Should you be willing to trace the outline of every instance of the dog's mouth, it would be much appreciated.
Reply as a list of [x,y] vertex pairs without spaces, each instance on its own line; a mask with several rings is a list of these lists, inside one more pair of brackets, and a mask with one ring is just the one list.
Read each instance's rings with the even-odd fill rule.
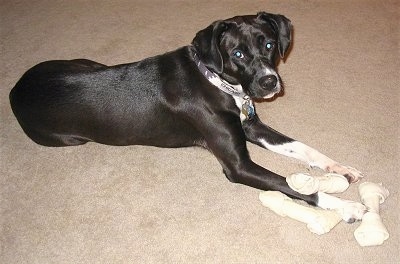
[[265,88],[259,85],[257,85],[256,84],[255,89],[251,89],[251,87],[249,87],[248,94],[252,99],[258,100],[271,99],[277,96],[282,93],[283,90],[280,82],[279,82],[273,87],[268,88],[270,89],[265,89]]
[[272,92],[274,93],[267,94],[267,95],[262,98],[264,99],[270,99],[274,97],[278,94],[280,93],[278,92]]
[[257,97],[252,99],[256,101],[259,102],[268,101],[272,101],[274,100],[282,94],[281,92],[273,92],[268,94],[263,96],[264,97]]

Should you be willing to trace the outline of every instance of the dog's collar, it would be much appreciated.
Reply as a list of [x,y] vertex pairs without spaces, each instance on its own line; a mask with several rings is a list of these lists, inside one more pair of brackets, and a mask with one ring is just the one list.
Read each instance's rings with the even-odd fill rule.
[[196,53],[193,53],[193,57],[196,64],[199,70],[208,81],[222,91],[234,97],[236,104],[239,104],[241,109],[241,113],[244,117],[243,120],[249,120],[253,118],[255,114],[255,109],[252,101],[248,95],[244,93],[241,85],[233,85],[229,83],[224,80],[219,76],[207,68],[202,61],[201,61]]
[[195,52],[193,56],[196,64],[201,73],[205,76],[207,80],[213,84],[215,86],[224,92],[231,95],[240,97],[244,98],[246,95],[243,91],[241,85],[233,85],[229,83],[224,80],[219,76],[207,68],[202,61],[201,61],[196,53]]

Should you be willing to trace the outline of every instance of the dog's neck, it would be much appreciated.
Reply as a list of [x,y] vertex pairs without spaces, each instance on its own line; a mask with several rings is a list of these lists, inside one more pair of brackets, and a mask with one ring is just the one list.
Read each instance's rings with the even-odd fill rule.
[[198,56],[194,51],[193,56],[194,60],[199,70],[208,81],[222,91],[232,96],[234,99],[237,106],[241,112],[240,116],[242,121],[252,119],[255,114],[255,109],[252,101],[248,95],[244,93],[243,89],[241,85],[234,85],[229,83],[223,79],[218,75],[207,68],[203,62],[199,58]]

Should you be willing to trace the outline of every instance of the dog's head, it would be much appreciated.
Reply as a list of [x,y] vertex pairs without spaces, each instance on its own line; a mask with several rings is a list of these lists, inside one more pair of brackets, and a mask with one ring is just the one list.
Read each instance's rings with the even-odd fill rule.
[[291,25],[290,20],[283,16],[261,12],[256,15],[234,17],[230,19],[215,22],[203,30],[198,32],[192,43],[196,50],[201,61],[211,70],[217,74],[223,79],[232,84],[240,84],[246,94],[255,99],[269,98],[280,92],[282,86],[282,82],[276,70],[279,58],[283,59],[289,48],[291,40]]

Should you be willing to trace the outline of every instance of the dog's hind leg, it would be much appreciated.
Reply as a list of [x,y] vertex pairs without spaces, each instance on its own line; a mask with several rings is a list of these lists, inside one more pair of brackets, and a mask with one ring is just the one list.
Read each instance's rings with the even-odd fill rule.
[[22,127],[27,136],[32,139],[35,143],[45,146],[52,147],[75,146],[84,144],[90,141],[90,140],[82,137],[71,135],[54,134],[42,133],[37,131],[33,129],[28,129],[23,126]]

